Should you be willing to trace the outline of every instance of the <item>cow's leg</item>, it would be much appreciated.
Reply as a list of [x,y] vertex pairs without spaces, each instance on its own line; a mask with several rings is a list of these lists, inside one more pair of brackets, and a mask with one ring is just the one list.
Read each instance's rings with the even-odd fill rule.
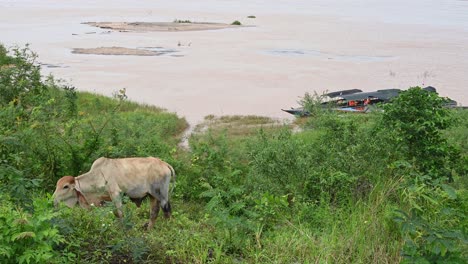
[[152,196],[150,196],[150,207],[151,205],[150,212],[150,220],[148,226],[148,230],[151,230],[153,227],[156,219],[159,213],[160,207],[160,203],[158,199]]
[[167,201],[163,206],[162,204],[162,209],[164,213],[165,218],[170,218],[171,216],[171,206],[169,201]]
[[117,217],[121,219],[122,219],[123,215],[122,208],[122,197],[120,191],[118,192],[114,192],[110,193],[111,198],[114,203],[115,207],[116,205]]
[[161,207],[164,213],[165,218],[170,218],[171,216],[171,205],[169,201],[169,179],[166,183],[161,186],[160,192],[161,200],[160,198],[161,206]]

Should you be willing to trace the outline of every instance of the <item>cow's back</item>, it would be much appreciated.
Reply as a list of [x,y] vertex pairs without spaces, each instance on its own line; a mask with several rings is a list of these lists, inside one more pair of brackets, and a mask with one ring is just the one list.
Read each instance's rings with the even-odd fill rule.
[[147,194],[153,186],[164,184],[166,182],[170,181],[171,171],[167,163],[157,158],[151,157],[145,158],[131,158],[111,159],[107,159],[107,161],[101,161],[99,168],[103,175],[110,184],[115,184],[130,197],[141,197]]

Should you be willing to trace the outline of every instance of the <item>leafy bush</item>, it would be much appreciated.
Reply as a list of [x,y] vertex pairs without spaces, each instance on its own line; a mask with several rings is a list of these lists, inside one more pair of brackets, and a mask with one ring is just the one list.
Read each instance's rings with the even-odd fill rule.
[[435,263],[461,263],[465,256],[461,252],[466,248],[464,231],[461,227],[466,220],[465,214],[459,210],[467,202],[459,199],[455,190],[452,186],[448,185],[447,180],[453,181],[452,172],[457,168],[460,161],[460,152],[451,146],[444,136],[442,131],[454,124],[453,112],[443,107],[446,101],[435,93],[425,91],[417,86],[401,93],[391,104],[385,106],[385,112],[382,120],[392,130],[391,135],[399,151],[404,153],[407,161],[399,161],[394,163],[394,172],[404,180],[399,190],[404,207],[396,210],[394,220],[398,224],[402,236],[405,242],[402,252],[406,262]]
[[137,215],[141,211],[146,209],[137,210],[135,205],[129,202],[123,207],[124,217],[121,221],[115,217],[113,211],[115,208],[112,204],[102,207],[96,207],[91,210],[85,210],[81,208],[60,208],[62,213],[53,220],[65,240],[61,246],[62,250],[75,252],[76,261],[87,263],[116,263],[135,262],[142,261],[150,251],[146,242],[146,238],[139,233],[143,230],[143,222],[148,219]]
[[269,192],[278,196],[304,194],[304,183],[307,179],[307,175],[312,168],[308,167],[305,163],[308,156],[306,147],[299,141],[293,140],[291,132],[285,129],[273,136],[266,135],[261,130],[257,139],[249,144],[250,146],[249,154],[251,173],[250,179],[255,187],[260,193],[264,193]]
[[416,166],[421,172],[430,174],[436,177],[445,177],[452,178],[449,168],[459,157],[457,151],[447,143],[447,141],[443,136],[442,130],[449,128],[454,122],[452,112],[444,106],[446,99],[440,97],[434,92],[429,92],[424,90],[419,87],[414,87],[403,92],[393,100],[391,104],[385,105],[383,119],[384,124],[394,131],[392,135],[400,151],[406,154],[406,158],[414,162]]
[[405,242],[402,253],[407,263],[411,263],[415,262],[422,263],[463,263],[467,256],[465,252],[468,247],[466,243],[466,235],[465,231],[467,220],[463,207],[467,204],[466,197],[466,191],[461,198],[451,186],[442,183],[427,185],[428,176],[414,175],[412,179],[408,180],[407,185],[401,186],[401,198],[407,205],[405,209],[396,210],[394,214],[394,220],[398,225]]
[[47,198],[34,198],[32,212],[26,211],[20,207],[14,205],[4,194],[0,196],[2,202],[0,205],[0,263],[62,263],[66,260],[72,261],[74,255],[65,251],[61,254],[53,248],[66,241],[55,226],[50,223],[53,218],[58,216],[58,212],[54,212]]
[[322,105],[323,99],[323,97],[315,92],[312,95],[308,92],[306,92],[303,97],[302,96],[298,102],[301,107],[303,107],[304,111],[308,113],[308,115],[312,116],[312,117],[320,115],[323,111],[324,109]]
[[27,46],[23,49],[17,48],[13,49],[14,55],[10,57],[3,46],[0,50],[0,105],[5,106],[11,102],[20,107],[27,108],[35,98],[41,97],[42,93],[45,92],[45,87],[41,81],[40,68],[34,63],[37,56],[35,53],[31,52]]

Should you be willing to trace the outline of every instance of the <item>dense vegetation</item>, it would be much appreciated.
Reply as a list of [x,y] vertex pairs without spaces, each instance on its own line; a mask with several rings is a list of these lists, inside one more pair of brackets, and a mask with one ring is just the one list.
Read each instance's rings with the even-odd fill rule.
[[[362,115],[343,115],[315,109],[313,117],[301,120],[301,132],[293,132],[289,126],[268,126],[263,118],[245,118],[245,133],[240,133],[242,117],[235,117],[236,133],[221,128],[201,129],[190,138],[190,149],[179,148],[178,144],[187,125],[186,121],[155,107],[139,105],[126,100],[125,91],[121,90],[112,98],[81,92],[50,77],[42,79],[33,54],[27,48],[8,50],[0,46],[0,220],[0,263],[317,263],[466,263],[468,248],[466,243],[468,200],[467,186],[468,156],[468,112],[443,108],[444,99],[415,87],[403,93],[381,113]],[[173,220],[159,219],[154,230],[147,232],[143,227],[148,218],[148,203],[139,208],[129,201],[124,206],[124,217],[120,222],[112,214],[112,204],[90,210],[62,208],[55,210],[50,200],[57,179],[64,175],[78,175],[88,170],[92,162],[100,156],[114,157],[157,156],[171,163],[177,171],[176,185],[172,194]]]

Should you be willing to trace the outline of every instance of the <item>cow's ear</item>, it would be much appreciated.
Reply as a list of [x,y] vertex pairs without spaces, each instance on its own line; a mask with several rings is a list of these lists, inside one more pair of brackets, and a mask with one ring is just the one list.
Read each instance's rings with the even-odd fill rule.
[[82,192],[81,188],[80,188],[78,183],[77,185],[75,180],[73,184],[75,190],[79,192]]

